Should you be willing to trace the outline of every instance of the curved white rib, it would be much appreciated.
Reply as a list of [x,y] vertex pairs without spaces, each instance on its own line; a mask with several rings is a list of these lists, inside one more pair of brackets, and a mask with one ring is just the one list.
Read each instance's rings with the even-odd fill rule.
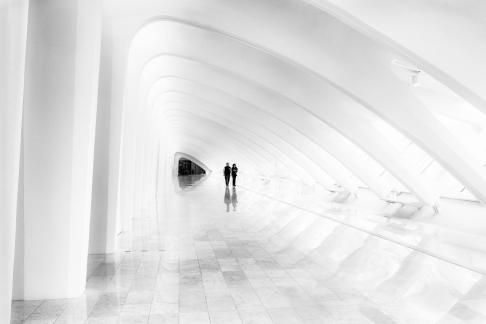
[[[244,53],[246,61],[251,57],[255,57],[253,62],[247,65],[243,62],[230,62],[231,54],[226,58],[225,62],[215,61],[213,55],[206,55],[203,59],[212,61],[212,65],[226,64],[226,69],[237,69],[239,73],[245,75],[257,84],[267,81],[265,85],[274,91],[278,91],[283,96],[288,96],[289,90],[285,90],[288,84],[282,84],[282,80],[292,79],[298,84],[305,84],[306,88],[301,88],[298,97],[291,99],[300,101],[303,105],[314,114],[325,120],[358,143],[382,163],[414,192],[419,192],[418,196],[431,204],[435,203],[435,198],[418,178],[409,170],[404,167],[398,153],[389,154],[394,151],[394,147],[386,143],[378,132],[370,126],[369,120],[364,111],[350,101],[328,88],[325,93],[321,92],[326,85],[314,80],[312,75],[306,75],[288,65],[276,63],[273,59],[266,62],[265,57],[249,48],[240,46],[236,43],[225,44],[225,51],[229,52],[232,45],[235,53]],[[340,103],[339,108],[334,108],[323,106]],[[322,89],[309,89],[313,82]],[[219,44],[213,43],[210,48],[218,48]],[[189,33],[198,32],[189,28]],[[170,46],[165,41],[164,46]],[[291,87],[296,87],[293,82]],[[359,114],[364,114],[360,119]],[[346,108],[350,111],[345,113]]]

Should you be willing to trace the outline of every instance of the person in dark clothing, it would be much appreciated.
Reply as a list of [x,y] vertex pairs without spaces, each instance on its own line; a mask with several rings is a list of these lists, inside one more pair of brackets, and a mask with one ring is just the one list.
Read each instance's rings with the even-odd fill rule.
[[224,168],[224,174],[226,186],[230,185],[229,184],[231,172],[231,167],[230,169],[229,163],[226,163],[226,166]]
[[236,180],[238,169],[236,165],[237,164],[233,164],[231,169],[231,173],[233,180],[233,187],[237,186],[236,185]]

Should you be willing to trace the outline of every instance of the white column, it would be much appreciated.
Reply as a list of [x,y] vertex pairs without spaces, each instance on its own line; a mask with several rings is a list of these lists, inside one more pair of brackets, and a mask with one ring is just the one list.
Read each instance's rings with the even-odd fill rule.
[[90,253],[114,253],[117,249],[117,237],[120,231],[119,208],[120,169],[121,165],[120,152],[122,145],[122,137],[125,131],[122,126],[123,115],[122,111],[125,74],[125,67],[127,59],[128,46],[130,39],[119,37],[110,20],[106,18],[103,25],[103,34],[100,73],[100,85],[96,140],[95,163],[94,168],[95,178],[93,184],[93,204],[90,239]]
[[45,0],[31,2],[29,12],[28,48],[26,65],[23,138],[24,199],[24,225],[23,268],[16,272],[16,281],[24,283],[23,295],[15,297],[26,299],[67,298],[80,295],[85,289],[88,245],[94,146],[101,34],[101,9],[99,0]]
[[25,53],[27,33],[28,0],[0,0],[0,255],[2,259],[0,263],[0,323],[10,323],[10,310],[12,291],[12,284],[14,261],[15,229],[17,206],[18,181],[19,169],[22,115],[22,103],[24,84]]
[[114,241],[108,239],[108,233],[115,230],[109,228],[107,215],[108,211],[108,196],[110,165],[110,126],[111,116],[110,107],[111,101],[112,43],[110,38],[105,36],[107,26],[104,26],[101,51],[99,87],[98,109],[96,125],[95,150],[94,161],[92,199],[91,219],[90,226],[89,253],[98,254],[114,252],[114,246],[109,245]]

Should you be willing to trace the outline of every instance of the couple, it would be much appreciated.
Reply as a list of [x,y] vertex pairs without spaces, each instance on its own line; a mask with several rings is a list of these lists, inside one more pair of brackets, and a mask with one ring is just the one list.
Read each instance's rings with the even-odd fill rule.
[[233,178],[233,187],[237,186],[236,185],[236,178],[238,170],[236,164],[233,164],[231,168],[229,165],[229,163],[226,163],[226,165],[224,168],[224,173],[226,186],[228,187],[230,179],[230,174]]

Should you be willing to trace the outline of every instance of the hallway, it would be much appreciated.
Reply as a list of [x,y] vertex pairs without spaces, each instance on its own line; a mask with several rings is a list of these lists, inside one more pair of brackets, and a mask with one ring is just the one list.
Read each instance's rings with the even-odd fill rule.
[[[188,324],[207,323],[216,324],[249,323],[261,324],[310,323],[483,323],[486,319],[486,279],[481,275],[351,227],[305,211],[240,187],[230,194],[230,207],[221,178],[214,175],[200,178],[196,176],[180,177],[174,185],[175,191],[164,199],[159,196],[158,213],[149,212],[132,220],[133,233],[125,233],[121,236],[123,252],[109,255],[90,255],[87,288],[81,298],[37,301],[14,301],[12,323],[56,323],[175,323]],[[371,228],[371,223],[362,218],[362,228]]]
[[[486,324],[486,20],[486,1],[432,0],[123,0],[0,0],[0,324],[137,323],[313,323]],[[225,190],[221,172],[226,163],[238,165],[238,188]]]

